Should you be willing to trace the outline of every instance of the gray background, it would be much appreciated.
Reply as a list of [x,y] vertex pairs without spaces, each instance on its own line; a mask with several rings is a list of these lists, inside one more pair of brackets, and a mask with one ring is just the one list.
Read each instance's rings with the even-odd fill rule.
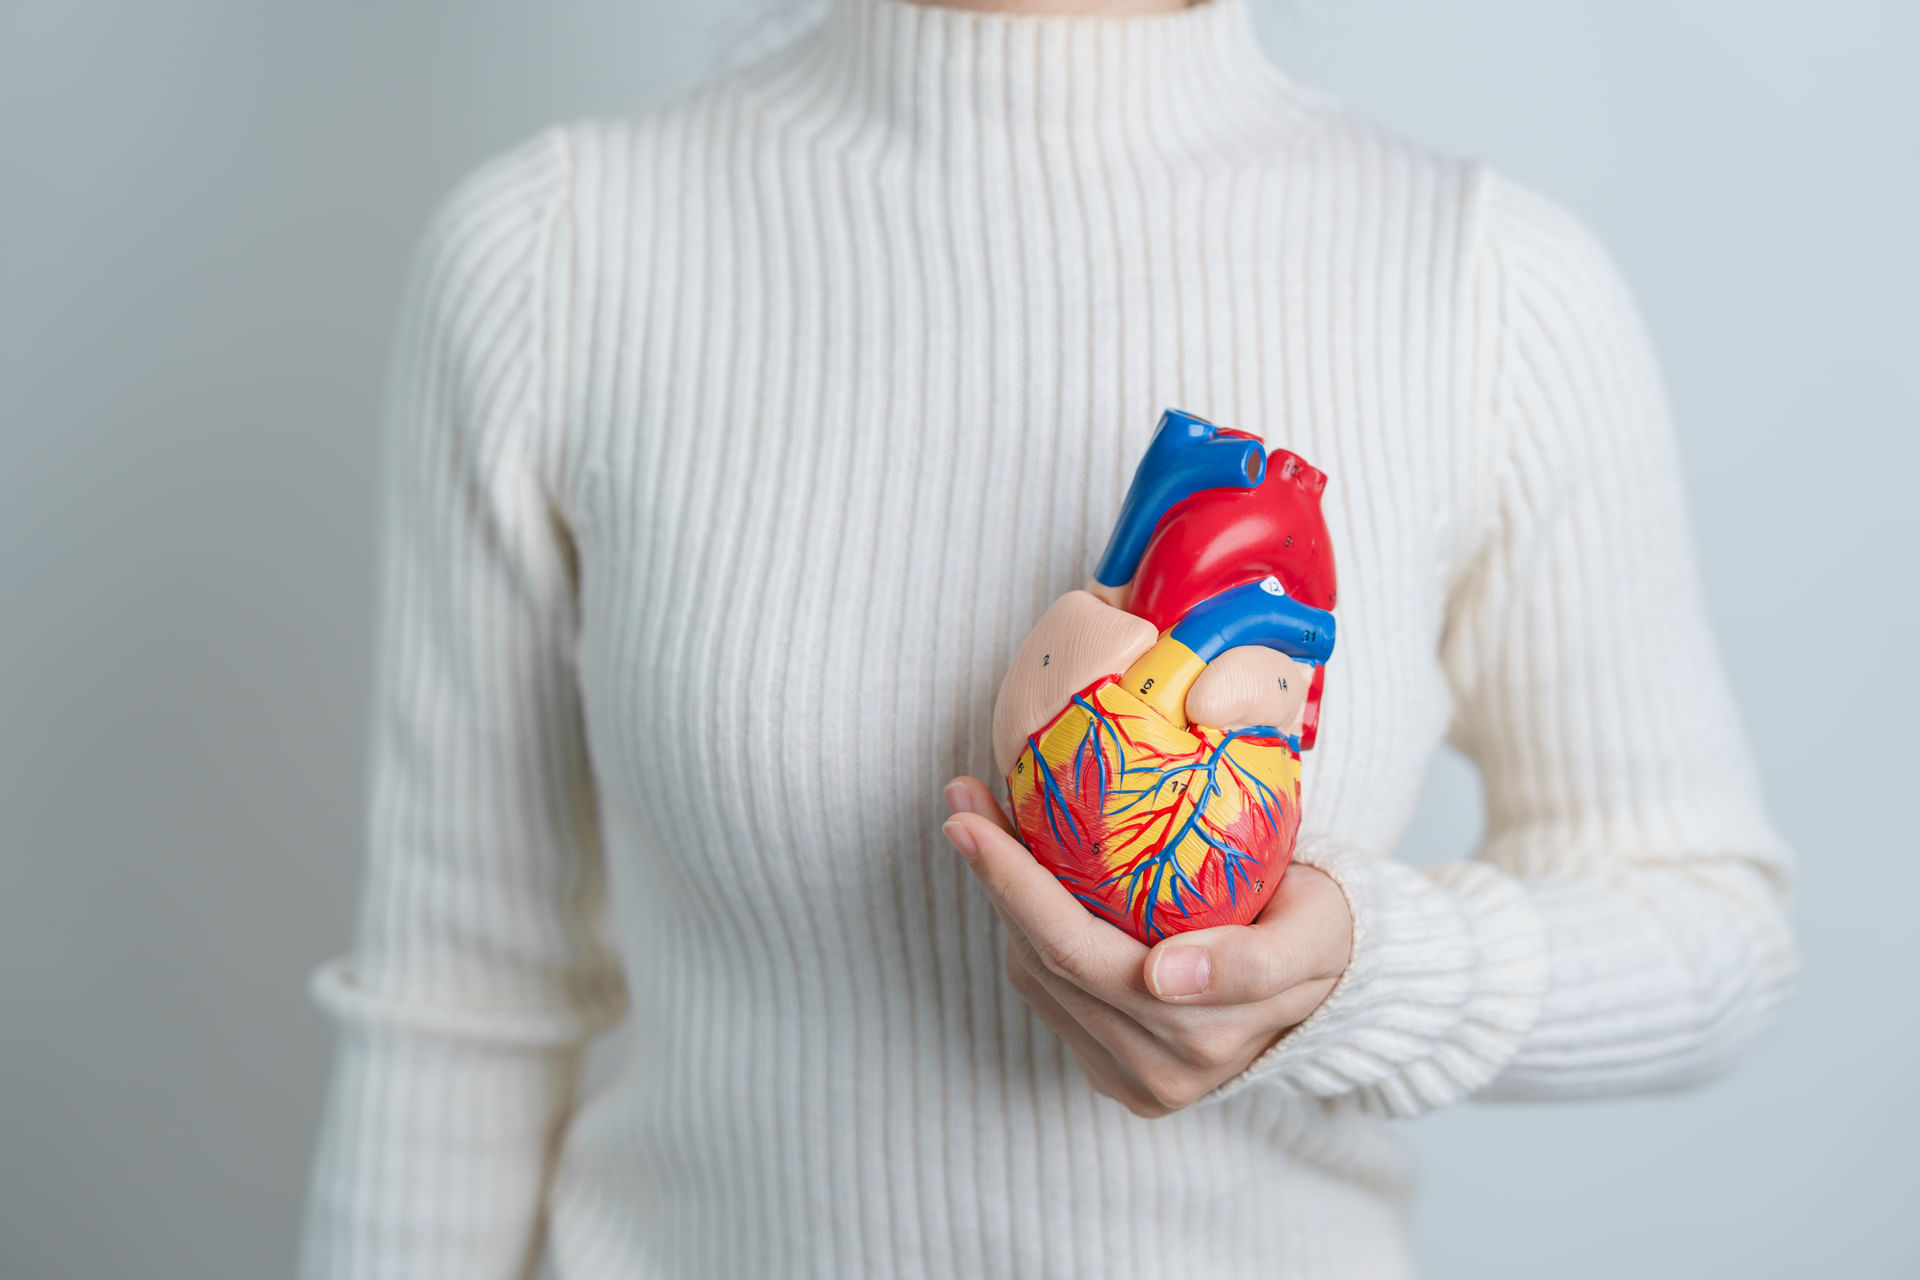
[[[471,165],[555,119],[644,108],[684,89],[766,32],[745,9],[644,0],[420,0],[406,5],[235,0],[0,0],[0,559],[0,797],[9,847],[0,863],[0,1275],[235,1278],[288,1272],[331,1042],[302,988],[310,966],[346,945],[358,874],[374,546],[375,412],[401,270],[430,205]],[[1569,204],[1601,232],[1637,289],[1670,375],[1713,614],[1767,774],[1777,820],[1802,853],[1803,989],[1787,1019],[1735,1075],[1688,1096],[1576,1105],[1461,1108],[1411,1125],[1429,1168],[1418,1239],[1435,1277],[1913,1276],[1920,1273],[1915,917],[1920,881],[1910,844],[1916,704],[1908,668],[1916,611],[1920,99],[1911,80],[1920,22],[1897,0],[1737,3],[1730,0],[1314,0],[1260,15],[1279,63],[1427,143],[1484,158]],[[1476,839],[1479,797],[1471,767],[1438,761],[1407,856],[1450,857]]]

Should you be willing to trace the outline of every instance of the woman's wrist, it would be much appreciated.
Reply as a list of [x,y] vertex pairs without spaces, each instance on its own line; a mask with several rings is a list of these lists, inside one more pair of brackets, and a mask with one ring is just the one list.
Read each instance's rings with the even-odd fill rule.
[[1338,982],[1308,1018],[1283,1034],[1242,1072],[1211,1091],[1203,1101],[1220,1100],[1258,1082],[1322,1098],[1365,1090],[1383,1110],[1406,1115],[1456,1100],[1489,1081],[1518,1046],[1537,1014],[1547,978],[1544,929],[1521,883],[1487,863],[1468,861],[1427,869],[1322,843],[1297,850],[1294,861],[1326,874],[1345,896],[1353,921],[1352,955]]

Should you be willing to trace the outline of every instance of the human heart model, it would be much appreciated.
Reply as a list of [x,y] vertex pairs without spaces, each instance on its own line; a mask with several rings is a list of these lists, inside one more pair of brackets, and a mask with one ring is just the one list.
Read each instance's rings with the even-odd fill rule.
[[[1300,819],[1300,753],[1315,741],[1324,667],[1334,645],[1335,567],[1320,503],[1327,477],[1287,450],[1266,451],[1260,438],[1172,410],[1164,414],[1126,495],[1118,521],[1088,590],[1063,596],[1018,652],[996,709],[996,736],[1017,829],[1030,850],[1093,912],[1149,945],[1174,933],[1255,919],[1273,894],[1292,854]],[[1224,728],[1188,722],[1187,695],[1198,676],[1221,654],[1241,646],[1266,646],[1282,688],[1289,677],[1309,686],[1290,725],[1250,724]],[[1126,654],[1124,669],[1087,672],[1089,653]],[[1005,723],[1039,725],[1021,738],[1002,734]],[[1037,689],[1052,702],[1019,710]]]

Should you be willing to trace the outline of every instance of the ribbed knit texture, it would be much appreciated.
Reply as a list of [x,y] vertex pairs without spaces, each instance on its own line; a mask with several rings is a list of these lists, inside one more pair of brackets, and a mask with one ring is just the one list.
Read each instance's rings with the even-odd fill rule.
[[[837,0],[825,25],[790,48],[645,118],[557,127],[489,163],[452,193],[425,237],[401,323],[390,401],[365,892],[355,948],[314,980],[341,1038],[310,1202],[302,1272],[321,1277],[1087,1277],[1394,1277],[1412,1273],[1403,1226],[1412,1173],[1389,1119],[1479,1096],[1570,1098],[1671,1086],[1710,1074],[1751,1041],[1790,989],[1796,957],[1782,911],[1791,861],[1769,821],[1701,602],[1672,429],[1644,330],[1615,267],[1568,213],[1474,164],[1423,152],[1288,80],[1263,59],[1240,0],[1146,18],[1006,18],[878,0]],[[949,776],[992,776],[989,720],[1004,664],[1049,601],[1084,581],[1160,410],[1173,405],[1264,436],[1326,470],[1341,619],[1318,745],[1306,758],[1300,857],[1335,876],[1355,910],[1354,959],[1328,1003],[1245,1072],[1184,1112],[1149,1121],[1100,1096],[1004,979],[999,919],[938,828]],[[1434,751],[1449,738],[1485,771],[1487,838],[1474,860],[1420,870],[1392,860]],[[622,1029],[583,1090],[582,1046],[615,1023]]]

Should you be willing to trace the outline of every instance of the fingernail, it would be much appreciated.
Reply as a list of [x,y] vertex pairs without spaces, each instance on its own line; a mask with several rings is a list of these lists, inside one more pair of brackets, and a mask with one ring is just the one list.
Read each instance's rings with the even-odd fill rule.
[[974,839],[963,823],[956,816],[948,819],[943,823],[942,830],[946,837],[963,856],[971,863],[977,858],[978,850]]
[[956,813],[973,811],[973,806],[969,789],[964,782],[956,780],[946,785],[944,796],[951,812]]
[[1173,946],[1165,949],[1156,961],[1153,983],[1157,995],[1164,998],[1193,996],[1203,993],[1207,988],[1210,976],[1210,964],[1207,952],[1201,948],[1186,946]]

